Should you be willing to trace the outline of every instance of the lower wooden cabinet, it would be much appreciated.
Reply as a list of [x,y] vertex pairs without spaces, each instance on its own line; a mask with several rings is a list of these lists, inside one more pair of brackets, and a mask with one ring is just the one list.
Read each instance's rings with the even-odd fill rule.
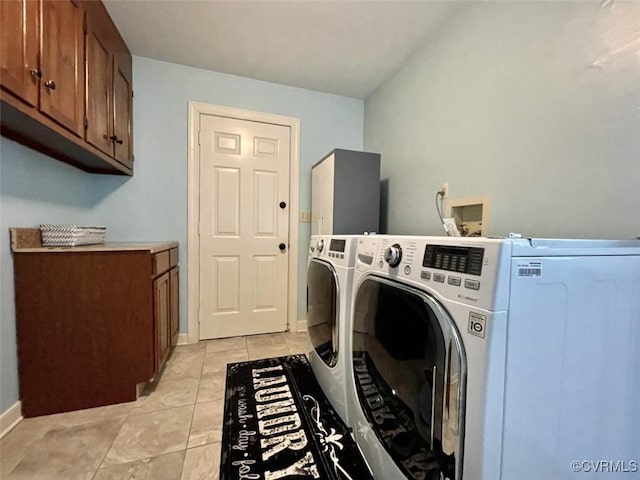
[[148,381],[159,372],[176,343],[179,326],[179,283],[177,243],[142,245],[110,245],[67,248],[13,248],[20,391],[23,417],[31,417],[136,400],[137,385]]
[[178,271],[177,266],[170,271],[163,274],[153,281],[154,289],[155,349],[154,359],[155,371],[159,371],[177,340],[174,336],[173,325],[174,327],[174,319],[177,315],[178,307],[178,284],[173,281],[174,270],[176,276]]
[[[179,330],[179,286],[179,270],[177,266],[169,272],[170,278],[169,277],[170,305],[170,331],[172,346],[177,345]],[[177,248],[176,250],[176,257],[177,255]],[[176,263],[177,265],[177,258]]]

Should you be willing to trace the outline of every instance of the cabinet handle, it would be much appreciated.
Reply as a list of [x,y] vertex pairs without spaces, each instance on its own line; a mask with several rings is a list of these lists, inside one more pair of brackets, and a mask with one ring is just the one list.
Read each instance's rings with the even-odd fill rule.
[[116,143],[122,145],[124,140],[118,139],[118,137],[114,135],[109,138]]
[[42,72],[38,69],[37,68],[30,71],[30,72],[33,77],[40,79],[42,78]]
[[50,88],[48,89],[54,90],[56,89],[56,85],[54,81],[52,80],[50,80],[45,83],[45,87]]

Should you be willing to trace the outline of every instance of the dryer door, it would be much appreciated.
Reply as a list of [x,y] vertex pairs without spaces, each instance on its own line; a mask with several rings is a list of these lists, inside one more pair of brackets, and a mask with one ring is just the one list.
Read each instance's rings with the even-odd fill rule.
[[424,292],[397,282],[368,275],[359,285],[355,297],[353,325],[353,365],[356,390],[362,410],[383,446],[408,478],[417,479],[462,479],[463,418],[466,383],[466,358],[459,334],[447,311],[431,296]]
[[338,345],[338,324],[339,318],[338,311],[339,293],[338,279],[334,268],[329,264],[320,260],[312,259],[308,265],[307,280],[307,321],[310,340],[316,352],[323,361],[332,368],[337,363]]

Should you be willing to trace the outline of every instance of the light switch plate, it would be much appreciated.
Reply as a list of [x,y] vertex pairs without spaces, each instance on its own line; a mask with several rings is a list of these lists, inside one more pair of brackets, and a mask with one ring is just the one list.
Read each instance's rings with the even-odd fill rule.
[[305,223],[310,223],[311,221],[311,212],[309,211],[301,211],[300,214],[300,222]]

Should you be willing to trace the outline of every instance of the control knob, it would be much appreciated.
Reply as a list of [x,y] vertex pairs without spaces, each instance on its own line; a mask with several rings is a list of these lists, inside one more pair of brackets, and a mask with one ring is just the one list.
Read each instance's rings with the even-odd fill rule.
[[318,253],[321,253],[323,251],[324,247],[324,241],[323,239],[319,239],[316,244],[316,246]]
[[398,244],[394,244],[387,248],[384,253],[384,260],[392,267],[396,267],[400,264],[402,257],[402,247]]

